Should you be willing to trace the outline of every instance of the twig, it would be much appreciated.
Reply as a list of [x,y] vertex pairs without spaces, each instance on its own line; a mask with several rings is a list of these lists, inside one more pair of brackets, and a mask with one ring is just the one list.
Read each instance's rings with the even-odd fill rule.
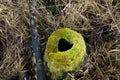
[[32,36],[32,47],[35,55],[36,61],[37,72],[36,70],[37,74],[37,80],[44,80],[44,71],[43,66],[42,53],[40,52],[40,48],[39,41],[36,30],[35,29],[35,20],[34,16],[35,18],[34,9],[35,11],[36,0],[29,0],[29,10],[30,16],[29,14],[30,20],[30,25]]

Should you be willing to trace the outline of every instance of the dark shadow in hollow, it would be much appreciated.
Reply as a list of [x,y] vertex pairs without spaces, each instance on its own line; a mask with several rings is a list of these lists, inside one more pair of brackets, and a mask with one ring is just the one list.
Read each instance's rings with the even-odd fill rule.
[[60,39],[58,45],[58,50],[61,51],[66,51],[72,48],[73,44],[64,39]]

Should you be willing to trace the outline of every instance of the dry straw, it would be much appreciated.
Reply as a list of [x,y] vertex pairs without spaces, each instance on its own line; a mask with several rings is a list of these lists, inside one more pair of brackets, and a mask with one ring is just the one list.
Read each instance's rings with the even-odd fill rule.
[[[37,28],[36,29],[40,38],[41,45],[40,45],[42,52],[44,52],[46,43],[49,36],[53,31],[57,29],[62,27],[69,28],[81,33],[85,39],[86,43],[88,56],[86,62],[85,67],[86,68],[79,71],[75,71],[68,73],[67,78],[79,80],[85,79],[90,80],[100,79],[103,80],[109,80],[114,79],[119,80],[120,78],[120,59],[119,61],[120,55],[120,22],[120,2],[116,3],[115,1],[113,5],[113,0],[37,0],[37,5],[35,11],[35,19]],[[30,75],[29,79],[31,79],[32,75],[35,75],[31,62],[32,52],[33,54],[31,47],[31,38],[30,40],[31,35],[29,25],[29,13],[28,4],[27,0],[1,0],[0,3],[0,58],[2,53],[2,59],[0,59],[0,80],[5,80],[16,77],[15,78],[15,79],[24,77],[25,76],[24,72],[30,72],[29,75]],[[45,72],[48,72],[47,68]],[[82,78],[81,76],[82,73]]]

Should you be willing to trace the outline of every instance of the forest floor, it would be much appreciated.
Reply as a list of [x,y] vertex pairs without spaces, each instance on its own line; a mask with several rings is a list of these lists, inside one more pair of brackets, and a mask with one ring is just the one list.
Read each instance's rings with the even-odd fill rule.
[[[35,12],[35,16],[36,30],[38,33],[40,43],[41,53],[43,53],[44,55],[45,46],[48,38],[52,32],[60,28],[69,28],[78,32],[82,34],[85,40],[87,48],[87,55],[85,59],[85,64],[82,69],[78,71],[74,71],[66,73],[63,78],[66,80],[119,80],[120,78],[120,1],[114,0],[37,0],[37,2]],[[29,19],[29,10],[28,1],[26,0],[1,0],[0,3],[0,80],[23,80],[27,75],[28,80],[35,80],[35,71],[33,67],[32,62],[33,52],[31,42],[31,31],[29,25],[30,24]]]

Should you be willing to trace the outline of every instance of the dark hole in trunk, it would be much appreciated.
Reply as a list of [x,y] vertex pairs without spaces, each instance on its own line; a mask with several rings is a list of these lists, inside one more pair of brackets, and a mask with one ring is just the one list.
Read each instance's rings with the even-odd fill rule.
[[68,50],[72,48],[73,44],[64,39],[60,39],[58,45],[58,50],[60,51],[64,51]]

